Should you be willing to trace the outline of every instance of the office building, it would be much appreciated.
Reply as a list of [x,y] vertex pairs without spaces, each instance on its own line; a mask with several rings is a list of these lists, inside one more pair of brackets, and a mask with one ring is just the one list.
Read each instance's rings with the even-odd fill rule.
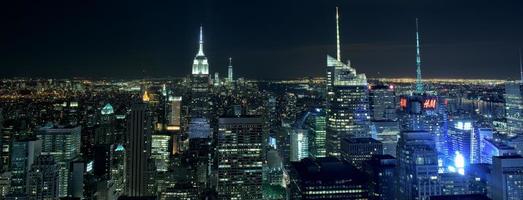
[[433,137],[430,133],[423,131],[410,131],[408,132],[402,132],[397,149],[398,171],[398,198],[403,198],[417,200],[427,199],[430,196],[435,195],[439,195],[441,191],[438,178],[438,155],[435,147],[435,143]]
[[364,168],[365,172],[369,175],[369,199],[393,200],[395,199],[396,189],[396,172],[397,160],[393,156],[389,155],[373,155],[370,160],[364,163]]
[[381,142],[383,146],[383,154],[387,154],[389,155],[396,156],[396,151],[397,143],[399,138],[400,132],[399,122],[397,121],[390,121],[386,120],[384,121],[380,120],[380,121],[373,120],[370,127],[371,131],[372,138],[373,138]]
[[523,126],[523,80],[516,81],[509,81],[505,83],[505,92],[504,96],[505,102],[505,108],[507,127],[507,134],[510,136],[514,136],[522,134]]
[[326,142],[326,123],[325,110],[316,108],[308,112],[306,119],[306,124],[304,128],[308,128],[309,138],[309,148],[310,156],[318,158],[319,157],[326,157],[326,150],[325,146]]
[[326,88],[327,108],[326,106],[327,122],[326,142],[327,154],[330,156],[340,156],[340,147],[341,139],[347,137],[370,137],[368,129],[369,124],[368,103],[368,89],[366,76],[363,74],[358,74],[355,69],[351,66],[350,62],[346,63],[341,62],[338,17],[339,19],[338,8],[336,12],[337,38],[337,58],[327,56],[327,79]]
[[368,199],[368,191],[367,178],[366,174],[353,167],[351,164],[340,160],[334,157],[314,158],[306,158],[298,162],[292,162],[290,176],[290,199]]
[[70,178],[70,164],[76,157],[80,155],[81,135],[81,126],[46,126],[39,129],[37,134],[38,138],[42,140],[42,155],[52,155],[59,168],[59,196],[64,197],[68,196],[69,184]]
[[154,133],[156,134],[152,134],[151,151],[151,158],[154,162],[156,170],[156,171],[160,172],[164,172],[168,170],[171,151],[170,145],[171,141],[172,140],[170,135],[166,133]]
[[211,80],[209,74],[209,64],[207,58],[204,53],[203,48],[203,28],[204,27],[200,26],[199,45],[199,49],[193,61],[192,69],[192,73],[190,77],[191,91],[190,114],[194,117],[208,117],[210,109],[210,100],[209,93],[211,85]]
[[384,120],[393,121],[397,120],[396,111],[397,107],[396,102],[396,98],[393,85],[377,84],[379,85],[371,85],[369,91],[369,103],[370,113],[371,119],[377,121]]
[[217,142],[218,179],[217,191],[219,199],[262,199],[262,185],[263,147],[264,142],[263,137],[263,122],[261,118],[250,116],[240,116],[238,117],[221,117],[218,122],[219,126],[219,130]]
[[382,154],[383,150],[383,146],[382,143],[372,138],[343,138],[341,142],[341,158],[352,164],[354,166],[359,169],[362,169],[365,162],[371,159],[372,156]]
[[22,139],[13,141],[11,154],[11,165],[10,169],[11,173],[11,193],[19,195],[20,194],[26,194],[27,190],[27,182],[28,172],[35,161],[40,154],[42,149],[42,141],[36,138],[30,139]]
[[504,156],[517,155],[517,152],[515,148],[504,143],[500,141],[497,141],[493,139],[484,139],[483,142],[484,147],[483,148],[481,154],[481,159],[482,163],[487,163],[492,164],[493,157],[498,156]]
[[309,157],[309,146],[308,131],[304,129],[292,129],[290,136],[290,161],[299,161],[304,158]]
[[146,175],[148,168],[148,160],[150,156],[151,140],[151,123],[148,108],[146,104],[136,104],[131,107],[131,111],[128,117],[127,134],[128,141],[126,151],[127,149],[127,168],[126,170],[127,174],[126,181],[127,179],[126,196],[135,197],[147,196],[146,187],[148,177]]
[[27,186],[29,199],[37,199],[41,200],[48,199],[58,199],[59,195],[59,185],[61,180],[59,178],[59,163],[55,161],[52,155],[40,155],[36,159],[31,168],[28,175],[28,184]]
[[493,157],[491,177],[490,183],[491,197],[497,200],[515,200],[523,198],[523,157],[519,155],[514,155],[512,156],[499,156]]

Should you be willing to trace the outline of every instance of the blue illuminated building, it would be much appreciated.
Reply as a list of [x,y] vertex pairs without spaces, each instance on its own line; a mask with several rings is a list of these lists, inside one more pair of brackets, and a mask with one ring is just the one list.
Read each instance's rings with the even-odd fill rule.
[[507,145],[501,141],[497,141],[493,139],[484,139],[483,142],[484,146],[481,153],[481,160],[483,163],[487,163],[492,164],[492,160],[494,156],[501,156],[516,155],[517,153],[516,149],[512,147]]

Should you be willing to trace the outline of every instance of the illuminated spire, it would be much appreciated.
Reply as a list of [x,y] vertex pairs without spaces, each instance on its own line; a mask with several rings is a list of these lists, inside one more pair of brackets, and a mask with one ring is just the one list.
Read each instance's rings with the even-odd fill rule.
[[521,81],[523,84],[523,60],[521,58],[521,47],[519,50],[519,72]]
[[233,68],[232,63],[232,59],[230,56],[229,60],[228,73],[228,80],[232,82],[233,80]]
[[340,44],[339,21],[339,16],[338,7],[336,7],[336,40],[337,56],[337,60],[340,61],[341,61]]
[[209,73],[209,66],[208,61],[204,54],[203,47],[203,28],[204,27],[200,26],[199,43],[199,48],[198,52],[193,61],[192,74],[195,75],[199,74],[200,75],[208,75]]
[[416,93],[421,94],[424,92],[421,73],[421,63],[420,46],[420,42],[418,24],[418,18],[416,18],[416,62],[417,66],[416,73]]
[[142,98],[143,102],[149,102],[150,100],[150,98],[148,94],[147,90],[146,90],[143,95]]
[[199,50],[197,56],[204,56],[203,47],[203,26],[200,26],[199,42]]

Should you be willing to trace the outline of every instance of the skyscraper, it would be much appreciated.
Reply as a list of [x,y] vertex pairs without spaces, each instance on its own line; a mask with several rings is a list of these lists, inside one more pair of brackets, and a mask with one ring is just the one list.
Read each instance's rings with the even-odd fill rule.
[[353,167],[348,163],[333,157],[325,157],[316,159],[306,158],[298,162],[291,162],[290,181],[290,199],[330,199],[334,200],[343,199],[368,199],[367,175]]
[[209,73],[209,66],[208,61],[204,53],[203,48],[204,41],[203,38],[203,26],[200,26],[199,43],[199,47],[198,52],[195,57],[193,62],[192,73],[194,75],[208,75]]
[[54,159],[52,155],[41,155],[37,157],[28,174],[28,191],[29,199],[57,199],[59,196],[59,181],[60,183],[59,174],[59,165]]
[[421,63],[420,44],[419,30],[418,23],[418,18],[416,18],[416,67],[417,65],[416,74],[416,90],[415,90],[417,94],[423,94],[424,92],[424,88],[422,80],[421,71]]
[[68,126],[47,126],[42,128],[37,132],[38,136],[42,141],[42,155],[52,155],[54,159],[58,165],[59,169],[59,197],[65,197],[68,195],[68,191],[70,178],[70,164],[74,158],[80,155],[81,135],[81,127],[79,126],[72,127]]
[[191,116],[198,117],[206,117],[209,115],[210,105],[209,103],[210,99],[208,94],[210,90],[211,85],[211,80],[209,74],[209,66],[208,61],[204,54],[203,47],[203,27],[200,25],[199,48],[198,52],[193,61],[192,71],[192,75],[190,76],[191,90],[191,95],[190,110]]
[[325,146],[326,142],[326,123],[325,110],[317,108],[310,112],[306,120],[307,127],[309,128],[309,149],[311,156],[318,158],[319,157],[326,157],[326,150]]
[[369,176],[369,190],[370,198],[373,199],[391,200],[395,199],[396,171],[397,160],[390,155],[373,155],[371,159],[364,164],[364,169]]
[[127,184],[126,195],[132,197],[146,196],[146,183],[147,161],[150,155],[151,125],[147,104],[136,104],[131,107],[131,111],[128,117],[127,134],[128,141],[126,150],[127,150],[127,179]]
[[491,195],[492,198],[498,200],[517,200],[523,198],[523,158],[519,155],[514,155],[510,156],[499,156],[493,157],[492,171],[491,174],[492,180],[490,181]]
[[229,58],[228,74],[227,80],[230,82],[233,82],[234,81],[233,74],[232,58]]
[[370,136],[368,130],[369,126],[368,103],[368,88],[365,74],[357,74],[356,70],[351,65],[349,61],[347,64],[341,62],[339,44],[340,46],[338,20],[339,16],[337,8],[336,12],[337,36],[337,59],[327,55],[327,107],[326,111],[327,115],[327,142],[326,146],[328,155],[335,156],[340,156],[340,140],[346,136],[355,137],[366,137]]
[[262,184],[263,146],[263,123],[261,118],[250,116],[241,116],[237,117],[223,117],[219,118],[219,133],[217,142],[218,178],[217,190],[219,199],[262,199],[262,194],[261,190]]
[[507,134],[510,136],[515,136],[523,133],[523,80],[518,81],[509,81],[505,83],[505,96],[504,94],[507,128]]
[[381,84],[379,85],[374,85],[370,86],[369,94],[370,114],[372,120],[375,121],[387,120],[388,121],[393,121],[397,119],[396,114],[397,105],[396,104],[396,96],[394,90],[394,85],[387,85]]
[[408,132],[402,132],[397,149],[398,171],[398,198],[418,200],[426,199],[432,195],[440,195],[441,189],[438,180],[438,158],[433,137],[429,132],[421,131],[410,131]]
[[373,155],[378,155],[382,154],[383,150],[383,146],[381,142],[376,140],[372,138],[343,138],[341,142],[341,146],[340,150],[341,154],[341,158],[342,158],[357,168],[362,170],[363,166],[366,161],[370,160]]
[[292,129],[292,131],[290,135],[290,161],[300,161],[300,160],[309,156],[309,148],[308,131],[305,129]]
[[26,194],[27,190],[27,181],[28,173],[31,167],[37,158],[40,154],[42,149],[42,141],[38,139],[34,138],[34,139],[15,140],[12,145],[11,158],[11,167],[10,167],[12,175],[11,178],[11,189],[12,193],[17,195],[22,194]]

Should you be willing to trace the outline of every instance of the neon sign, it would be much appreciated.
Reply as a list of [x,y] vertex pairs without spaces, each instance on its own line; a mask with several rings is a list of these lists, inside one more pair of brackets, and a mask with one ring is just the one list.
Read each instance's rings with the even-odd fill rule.
[[436,107],[436,99],[425,99],[423,104],[423,108],[428,109],[435,109]]
[[401,98],[400,101],[400,107],[405,109],[407,106],[407,99],[405,98]]

